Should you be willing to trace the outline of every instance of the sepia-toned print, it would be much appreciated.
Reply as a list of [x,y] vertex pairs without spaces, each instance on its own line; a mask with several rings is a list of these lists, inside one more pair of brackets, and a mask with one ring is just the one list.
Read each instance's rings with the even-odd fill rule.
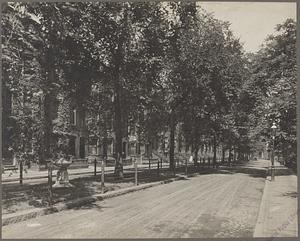
[[297,186],[296,95],[296,3],[290,2],[150,2],[10,2],[2,5],[2,231],[2,237],[8,239],[70,239],[215,238],[269,238],[298,236]]

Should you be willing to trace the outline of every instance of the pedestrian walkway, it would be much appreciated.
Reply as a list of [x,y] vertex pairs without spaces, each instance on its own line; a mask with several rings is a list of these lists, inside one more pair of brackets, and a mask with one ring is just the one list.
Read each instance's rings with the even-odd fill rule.
[[[43,171],[39,171],[31,169],[28,169],[27,172],[23,172],[23,176],[24,180],[27,184],[34,184],[43,183],[47,182],[48,175],[48,171],[47,170]],[[93,175],[94,171],[94,167],[92,163],[89,167],[85,168],[72,169],[68,169],[68,172],[70,176],[70,179],[72,179],[85,176],[89,176]],[[2,175],[2,180],[3,184],[10,183],[18,183],[20,175],[19,170],[15,172],[7,172],[3,174]],[[114,171],[114,167],[105,167],[105,172],[106,174],[115,172]],[[139,170],[141,169],[145,169],[149,168],[149,164],[139,164],[138,166]],[[130,171],[134,168],[134,164],[130,165],[124,166],[124,170],[129,171]],[[156,169],[157,167],[156,163],[152,163],[151,168],[152,169]],[[98,165],[97,169],[97,173],[101,172],[101,169]],[[168,165],[167,163],[163,163],[163,167],[167,167]],[[57,171],[58,170],[53,170],[53,175],[55,175]]]
[[[259,214],[254,234],[254,237],[296,237],[298,234],[298,226],[297,219],[298,221],[297,204],[297,177],[295,174],[291,174],[287,168],[285,174],[282,172],[285,167],[281,167],[281,175],[275,176],[275,181],[271,181],[271,177],[269,176],[267,177]],[[280,166],[280,163],[275,163],[275,166]]]
[[[43,177],[48,175],[48,170],[46,170],[40,171],[32,169],[28,169],[27,172],[24,172],[23,175],[25,178],[38,177]],[[90,166],[86,168],[68,169],[68,173],[70,174],[83,173],[93,173],[94,169],[93,165],[90,165]],[[2,180],[13,180],[17,178],[19,178],[19,170],[16,172],[11,172],[7,171],[3,174],[2,175]],[[106,170],[113,170],[113,167],[106,167]],[[100,171],[100,167],[99,168],[98,166],[97,171]],[[56,173],[57,169],[52,172]]]

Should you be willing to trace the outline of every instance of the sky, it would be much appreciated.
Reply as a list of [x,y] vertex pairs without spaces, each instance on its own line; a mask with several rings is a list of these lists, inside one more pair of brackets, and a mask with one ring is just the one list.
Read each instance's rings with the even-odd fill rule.
[[292,2],[216,2],[198,2],[198,5],[205,9],[207,11],[213,13],[214,17],[221,20],[228,21],[231,23],[231,28],[235,36],[240,38],[240,40],[244,45],[244,49],[248,52],[255,52],[259,50],[260,46],[264,41],[268,35],[274,33],[276,25],[284,22],[288,18],[292,18],[296,21],[296,3]]

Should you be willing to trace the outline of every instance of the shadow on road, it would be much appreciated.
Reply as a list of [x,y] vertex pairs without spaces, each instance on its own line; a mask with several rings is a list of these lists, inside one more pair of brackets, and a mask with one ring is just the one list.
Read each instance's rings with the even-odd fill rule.
[[[34,184],[30,185],[26,184],[21,185],[17,184],[7,184],[3,186],[2,205],[3,214],[13,213],[21,210],[39,207],[39,208],[49,206],[49,191],[47,183],[43,183],[41,184]],[[53,189],[53,204],[64,202],[79,198],[86,197],[101,193],[101,175],[96,176],[82,177],[75,178],[69,182],[75,186],[71,188]],[[247,174],[255,178],[262,178],[266,176],[266,170],[262,168],[249,168],[241,166],[231,166],[229,167],[223,166],[216,168],[201,166],[196,167],[192,166],[188,166],[188,174],[186,177],[186,169],[184,165],[176,169],[176,175],[181,180],[188,180],[194,176],[214,174],[222,174],[231,175],[239,173]],[[162,168],[158,173],[157,169],[143,169],[139,171],[138,176],[139,184],[160,181],[166,181],[174,177],[174,173],[167,168]],[[124,179],[117,178],[114,174],[107,174],[105,177],[105,192],[112,191],[132,186],[134,186],[134,173],[131,171],[124,171]]]
[[267,173],[267,170],[262,168],[253,168],[237,166],[238,167],[232,166],[230,167],[220,167],[216,169],[214,168],[202,169],[202,170],[200,169],[199,173],[200,175],[217,174],[226,174],[231,175],[239,173],[247,174],[252,177],[257,178],[265,178]]
[[[20,185],[15,183],[10,185],[9,183],[3,186],[2,199],[2,214],[8,214],[28,209],[37,208],[48,207],[50,202],[49,196],[49,188],[47,183],[35,184],[26,184]],[[88,177],[80,177],[69,181],[75,187],[71,188],[63,188],[53,189],[53,195],[52,204],[55,204],[93,195],[101,193],[101,176],[97,175],[96,177],[92,176]],[[107,174],[105,177],[105,188],[104,192],[114,191],[120,189],[134,186],[134,173],[125,171],[123,179],[118,178],[113,174]],[[151,182],[162,181],[168,180],[174,176],[173,173],[168,170],[161,171],[159,176],[156,170],[142,170],[138,175],[139,184],[143,184]]]
[[75,207],[72,209],[77,210],[89,210],[91,209],[96,210],[101,212],[105,211],[102,209],[106,209],[111,207],[105,207],[96,203],[87,203],[89,204],[85,204],[84,206]]
[[285,196],[293,198],[297,198],[298,197],[298,193],[296,192],[286,192],[288,193],[284,193],[283,196]]

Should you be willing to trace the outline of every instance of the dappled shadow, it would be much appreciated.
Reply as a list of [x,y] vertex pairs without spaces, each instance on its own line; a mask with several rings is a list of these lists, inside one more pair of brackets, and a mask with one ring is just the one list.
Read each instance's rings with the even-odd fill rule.
[[265,178],[267,173],[267,169],[261,168],[257,168],[244,166],[235,166],[237,167],[226,168],[222,168],[223,171],[228,171],[232,174],[238,173],[247,174],[252,177],[257,178]]
[[216,168],[217,169],[213,168],[208,168],[206,169],[202,169],[198,171],[199,175],[203,175],[216,174],[235,174],[231,172],[230,171]]
[[[30,186],[30,189],[16,190],[18,191],[8,190],[3,190],[2,195],[2,204],[3,214],[11,213],[22,210],[26,209],[35,208],[39,208],[48,207],[50,202],[49,197],[49,190],[46,184],[41,184],[39,185],[34,185]],[[80,185],[73,188],[53,189],[53,204],[60,203],[58,202],[63,202],[85,196],[93,195],[94,191],[92,189],[83,185]]]
[[20,209],[26,209],[32,207],[43,207],[48,205],[48,201],[49,200],[45,199],[45,194],[48,193],[47,187],[44,187],[46,186],[42,184],[34,185],[25,185],[21,186],[17,184],[13,185],[6,186],[2,186],[2,213],[4,214],[8,213],[12,213]]
[[[41,183],[43,184],[23,185],[15,184],[5,185],[2,192],[2,213],[5,214],[12,213],[23,210],[35,208],[42,208],[50,206],[50,196],[49,187],[47,183]],[[62,203],[79,198],[91,196],[98,193],[101,193],[101,182],[97,182],[94,177],[84,177],[71,180],[70,183],[74,186],[71,188],[52,188],[52,204]],[[105,192],[120,189],[125,187],[132,186],[134,183],[105,183]]]
[[102,212],[105,210],[103,209],[107,209],[111,207],[109,207],[100,205],[97,203],[90,203],[80,206],[71,208],[71,209],[78,210],[87,210],[91,209],[96,210]]
[[297,175],[295,172],[289,169],[287,170],[275,170],[275,176],[292,176]]
[[190,180],[190,178],[194,177],[190,175],[186,176],[180,175],[175,176],[179,179],[178,180],[182,181],[186,181]]
[[285,196],[293,198],[297,198],[298,197],[298,193],[296,192],[287,192],[282,195]]
[[[39,184],[25,184],[21,185],[17,183],[8,183],[3,186],[2,199],[2,206],[3,214],[13,213],[18,211],[35,208],[42,208],[50,206],[50,194],[47,182]],[[52,204],[65,203],[71,200],[77,199],[79,198],[92,196],[101,193],[101,175],[90,176],[74,178],[69,182],[74,186],[71,188],[52,188]],[[105,182],[104,193],[132,186],[134,185],[134,172],[129,172],[124,169],[124,178],[122,179],[118,178],[112,173],[105,175]],[[161,170],[158,176],[157,170],[143,170],[138,172],[138,180],[139,184],[143,184],[158,181],[165,181],[175,176],[167,170]]]
[[216,238],[229,237],[233,238],[242,237],[252,237],[253,231],[251,224],[241,225],[241,221],[237,222],[234,219],[226,217],[216,216],[211,213],[202,213],[198,218],[196,222],[197,224],[188,229],[184,231],[186,237],[195,239],[200,237],[203,238]]
[[266,177],[266,171],[265,169],[257,168],[251,168],[239,166],[234,166],[230,167],[221,167],[215,168],[209,167],[201,168],[197,171],[199,175],[221,174],[231,175],[239,173],[247,174],[252,177],[257,178],[262,178]]
[[[40,184],[27,184],[19,185],[18,183],[12,184],[8,183],[2,186],[2,204],[3,214],[11,213],[22,210],[39,207],[48,207],[50,202],[49,197],[49,188],[47,182]],[[53,188],[53,198],[52,203],[54,204],[67,202],[71,200],[90,196],[101,193],[101,175],[99,174],[96,176],[89,176],[74,178],[69,182],[75,187],[71,188]],[[196,167],[189,165],[188,168],[188,174],[186,177],[186,171],[185,166],[176,167],[176,177],[182,180],[188,180],[193,177],[200,175],[221,174],[232,175],[236,173],[244,173],[249,175],[252,177],[265,177],[266,173],[264,169],[247,168],[240,166],[223,167],[215,168],[202,166]],[[133,171],[124,169],[124,179],[117,178],[113,173],[105,174],[105,187],[104,192],[108,192],[132,186],[134,186],[135,177]],[[138,184],[144,184],[159,181],[166,181],[175,177],[173,172],[168,169],[170,168],[160,168],[159,173],[157,169],[151,169],[151,170],[144,168],[146,169],[139,169],[138,176]]]

